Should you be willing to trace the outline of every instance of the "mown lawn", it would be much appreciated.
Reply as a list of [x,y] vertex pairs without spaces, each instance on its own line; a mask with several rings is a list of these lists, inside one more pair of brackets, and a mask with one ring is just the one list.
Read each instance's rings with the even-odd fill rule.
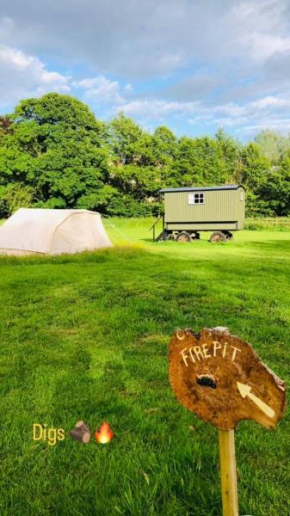
[[[238,234],[235,240],[226,244],[211,245],[205,240],[190,244],[164,243],[152,244],[148,230],[151,221],[112,221],[105,222],[114,243],[127,245],[91,254],[52,258],[0,258],[1,302],[1,417],[0,421],[1,479],[0,514],[12,516],[58,515],[63,516],[108,515],[221,516],[221,504],[218,459],[217,430],[201,421],[177,403],[169,385],[167,355],[170,338],[175,328],[191,327],[196,330],[219,325],[228,326],[233,333],[251,342],[263,360],[289,385],[290,381],[290,303],[290,232],[245,231]],[[240,504],[240,513],[256,516],[290,516],[290,420],[288,412],[275,431],[268,431],[253,422],[241,422],[236,433]],[[87,446],[72,440],[67,434],[81,418],[93,429],[108,420],[116,435],[109,445],[98,445],[93,439]],[[32,440],[32,423],[65,429],[66,438],[54,446]]]

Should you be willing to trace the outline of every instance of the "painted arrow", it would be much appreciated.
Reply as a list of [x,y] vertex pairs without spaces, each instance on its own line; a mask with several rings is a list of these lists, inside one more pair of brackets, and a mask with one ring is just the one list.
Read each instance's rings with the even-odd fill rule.
[[247,397],[251,399],[267,416],[271,418],[275,417],[275,413],[274,410],[265,403],[251,392],[252,388],[248,385],[237,382],[237,386],[239,391],[241,395],[244,399]]

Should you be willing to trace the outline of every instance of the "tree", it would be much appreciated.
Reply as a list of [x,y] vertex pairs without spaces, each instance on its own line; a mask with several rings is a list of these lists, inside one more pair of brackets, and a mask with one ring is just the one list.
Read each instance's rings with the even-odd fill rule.
[[242,147],[240,143],[234,139],[229,135],[221,128],[219,128],[215,136],[215,139],[221,151],[223,158],[224,165],[227,177],[227,183],[239,183],[241,182],[240,178],[242,169]]
[[276,165],[285,157],[287,153],[290,149],[290,140],[289,135],[287,138],[273,131],[267,129],[260,132],[255,138],[255,142],[259,147],[263,155],[270,161],[271,165]]
[[121,112],[109,125],[108,132],[108,141],[114,157],[118,164],[126,165],[133,163],[136,156],[136,150],[134,146],[137,144],[142,134],[142,130],[132,119],[125,117],[124,113]]
[[171,180],[169,186],[189,186],[202,184],[203,178],[197,170],[196,165],[197,164],[196,147],[193,139],[187,137],[183,137],[179,140],[175,158],[171,174]]
[[221,147],[217,141],[207,137],[191,139],[183,136],[179,141],[178,149],[174,165],[172,175],[178,186],[185,186],[220,185],[224,184],[228,179],[228,171]]
[[159,167],[172,165],[173,160],[176,157],[178,145],[178,141],[176,137],[172,132],[172,131],[165,126],[160,126],[155,129],[152,139],[152,142],[154,149],[155,164]]
[[32,188],[28,186],[23,186],[18,183],[12,183],[6,186],[0,186],[0,217],[5,218],[9,217],[13,212],[22,207],[32,207],[33,203],[33,198],[34,192]]
[[8,117],[10,116],[5,115],[7,116],[0,116],[0,144],[2,143],[4,136],[8,134],[10,132],[11,126],[13,122],[11,118]]
[[76,207],[80,201],[85,208],[85,196],[92,194],[103,197],[101,192],[109,176],[108,165],[108,151],[103,143],[104,125],[97,120],[86,105],[70,96],[51,93],[37,99],[30,99],[20,102],[12,116],[13,122],[12,130],[2,138],[2,142],[0,154],[0,184],[7,184],[13,182],[28,186],[33,190],[33,196],[38,206],[59,207]]
[[256,143],[250,143],[244,147],[242,154],[242,169],[240,175],[241,182],[246,187],[247,193],[247,215],[266,214],[271,215],[264,201],[262,192],[264,186],[267,182],[271,166],[269,161],[262,153],[259,147]]
[[270,172],[267,177],[267,179],[260,188],[260,196],[267,211],[270,215],[285,216],[289,216],[290,210],[290,156],[286,156],[282,162],[280,167],[276,166],[271,168]]
[[[154,133],[153,137],[148,133],[142,130],[134,121],[120,113],[110,124],[109,129],[109,142],[112,151],[113,157],[110,169],[110,184],[116,188],[116,190],[124,195],[123,200],[127,205],[126,208],[121,208],[121,197],[118,196],[111,201],[114,206],[114,210],[118,210],[121,214],[127,213],[128,206],[134,215],[138,214],[138,208],[140,214],[151,214],[156,211],[158,204],[158,191],[162,185],[162,172],[168,159],[166,152],[169,154],[173,151],[172,146],[173,134],[165,128],[161,128]],[[166,138],[169,140],[165,143]]]
[[262,185],[267,181],[267,175],[269,172],[271,165],[269,161],[262,153],[259,147],[256,143],[250,143],[246,145],[242,153],[242,160],[243,164],[241,176],[241,182],[251,190],[255,193],[257,193]]
[[145,216],[157,213],[160,208],[158,192],[162,187],[171,187],[219,185],[227,183],[242,183],[246,186],[248,214],[290,215],[290,139],[268,130],[260,133],[253,142],[243,145],[219,128],[214,138],[208,137],[190,138],[185,136],[178,139],[167,126],[157,127],[153,134],[144,131],[135,121],[121,113],[108,124],[98,121],[86,105],[70,96],[51,93],[40,97],[21,101],[12,114],[0,116],[0,216],[7,216],[20,206],[32,206],[56,208],[86,208],[99,211],[105,215],[130,216]]

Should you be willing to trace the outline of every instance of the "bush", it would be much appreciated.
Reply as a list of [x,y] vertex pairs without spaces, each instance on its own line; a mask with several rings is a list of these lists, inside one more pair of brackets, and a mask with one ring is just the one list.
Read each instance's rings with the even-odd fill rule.
[[32,206],[33,202],[34,192],[32,188],[28,186],[22,186],[19,182],[14,184],[10,184],[4,187],[0,187],[0,218],[6,218],[10,216],[13,212],[20,208],[26,207],[27,208]]

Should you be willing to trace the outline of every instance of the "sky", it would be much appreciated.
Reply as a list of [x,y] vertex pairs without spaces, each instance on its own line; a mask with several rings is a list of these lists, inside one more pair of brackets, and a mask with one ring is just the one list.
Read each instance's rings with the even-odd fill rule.
[[110,120],[121,110],[151,133],[157,126],[167,125],[179,136],[214,135],[219,127],[242,141],[252,139],[260,131],[267,128],[285,134],[290,133],[290,0],[24,0],[1,0],[0,11],[0,114],[12,112],[19,101],[24,98],[39,96],[51,91],[75,96],[89,105],[99,119]]

